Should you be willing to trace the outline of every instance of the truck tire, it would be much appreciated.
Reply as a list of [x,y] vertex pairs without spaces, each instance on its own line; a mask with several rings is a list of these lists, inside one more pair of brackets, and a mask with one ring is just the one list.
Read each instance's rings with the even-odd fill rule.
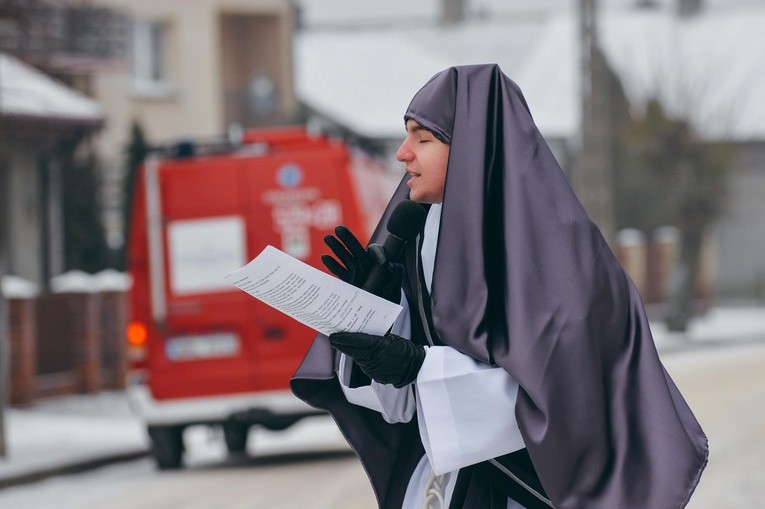
[[160,470],[171,470],[180,468],[181,464],[183,449],[183,437],[182,439],[183,428],[179,426],[149,426],[148,432],[151,442],[151,454]]
[[230,453],[240,454],[245,452],[246,448],[249,429],[249,424],[233,421],[229,421],[222,424],[224,438],[227,448]]
[[267,429],[271,431],[281,431],[286,429],[290,427],[299,421],[301,417],[285,416],[271,419],[263,423],[263,426]]

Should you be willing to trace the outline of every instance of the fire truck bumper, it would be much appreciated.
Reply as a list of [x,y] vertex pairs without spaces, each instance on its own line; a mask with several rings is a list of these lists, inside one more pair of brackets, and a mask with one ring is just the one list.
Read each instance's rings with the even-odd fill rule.
[[133,412],[142,418],[148,426],[169,425],[215,424],[233,420],[253,424],[262,424],[268,428],[281,429],[304,417],[324,414],[297,398],[289,390],[223,395],[166,400],[156,400],[147,386],[140,378],[128,381],[127,392],[128,400]]

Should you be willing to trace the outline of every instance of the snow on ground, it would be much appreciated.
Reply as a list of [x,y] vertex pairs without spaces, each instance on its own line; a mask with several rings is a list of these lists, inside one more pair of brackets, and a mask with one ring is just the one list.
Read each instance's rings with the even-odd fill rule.
[[8,449],[8,457],[0,462],[0,479],[34,473],[43,470],[49,470],[112,455],[124,454],[145,449],[148,443],[142,427],[131,415],[124,395],[118,392],[93,395],[72,396],[42,400],[33,406],[24,408],[8,408],[5,412]]
[[663,322],[651,322],[651,329],[658,349],[667,351],[672,350],[735,342],[765,341],[765,308],[754,306],[750,307],[722,307],[714,308],[706,314],[691,321],[688,331],[684,333],[669,332]]
[[[144,425],[131,412],[124,392],[116,391],[90,395],[80,395],[52,398],[39,401],[28,407],[6,409],[6,423],[10,457],[0,460],[0,480],[115,455],[145,451],[149,448]],[[765,343],[765,307],[720,307],[712,310],[705,316],[692,320],[689,331],[685,334],[669,333],[661,322],[653,322],[651,326],[656,344],[662,354],[673,354],[673,359],[679,358],[679,353],[747,342]],[[293,453],[347,451],[348,446],[332,420],[326,416],[305,419],[289,429],[281,432],[272,432],[256,427],[251,430],[248,445],[248,456],[268,456]],[[221,462],[227,455],[221,432],[200,426],[188,428],[184,436],[187,448],[185,462],[190,466]]]
[[[131,412],[124,392],[116,391],[90,395],[66,396],[42,400],[29,407],[6,409],[6,422],[10,455],[4,460],[0,459],[0,480],[53,469],[104,457],[144,451],[150,447],[144,424]],[[252,427],[248,440],[248,454],[253,457],[302,452],[348,451],[348,446],[332,420],[327,415],[304,419],[287,430],[274,432],[257,427]],[[222,461],[228,455],[220,429],[194,425],[185,431],[184,438],[186,449],[184,460],[189,466]]]

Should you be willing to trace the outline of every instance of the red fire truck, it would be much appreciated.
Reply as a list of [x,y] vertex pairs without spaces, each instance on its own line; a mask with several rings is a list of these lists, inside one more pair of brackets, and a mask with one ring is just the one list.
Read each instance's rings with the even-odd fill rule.
[[220,153],[173,158],[152,156],[145,164],[136,182],[129,249],[129,270],[134,280],[130,298],[130,319],[127,333],[131,362],[128,391],[131,404],[146,422],[153,457],[161,470],[182,466],[184,428],[197,424],[220,426],[229,452],[244,452],[250,427],[258,425],[279,431],[317,412],[290,394],[287,383],[304,355],[315,333],[230,285],[222,276],[244,265],[269,244],[321,269],[320,254],[327,252],[322,239],[338,224],[346,224],[354,231],[369,235],[366,218],[360,209],[346,146],[323,137],[310,137],[301,129],[283,129],[247,132],[239,148]]

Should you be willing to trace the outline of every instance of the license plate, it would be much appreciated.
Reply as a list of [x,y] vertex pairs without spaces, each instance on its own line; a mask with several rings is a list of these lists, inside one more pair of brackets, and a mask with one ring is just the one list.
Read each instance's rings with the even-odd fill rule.
[[169,339],[166,344],[166,354],[168,359],[172,361],[180,361],[204,359],[230,357],[237,356],[240,351],[240,341],[238,335],[233,333],[216,333],[212,334],[178,336]]

